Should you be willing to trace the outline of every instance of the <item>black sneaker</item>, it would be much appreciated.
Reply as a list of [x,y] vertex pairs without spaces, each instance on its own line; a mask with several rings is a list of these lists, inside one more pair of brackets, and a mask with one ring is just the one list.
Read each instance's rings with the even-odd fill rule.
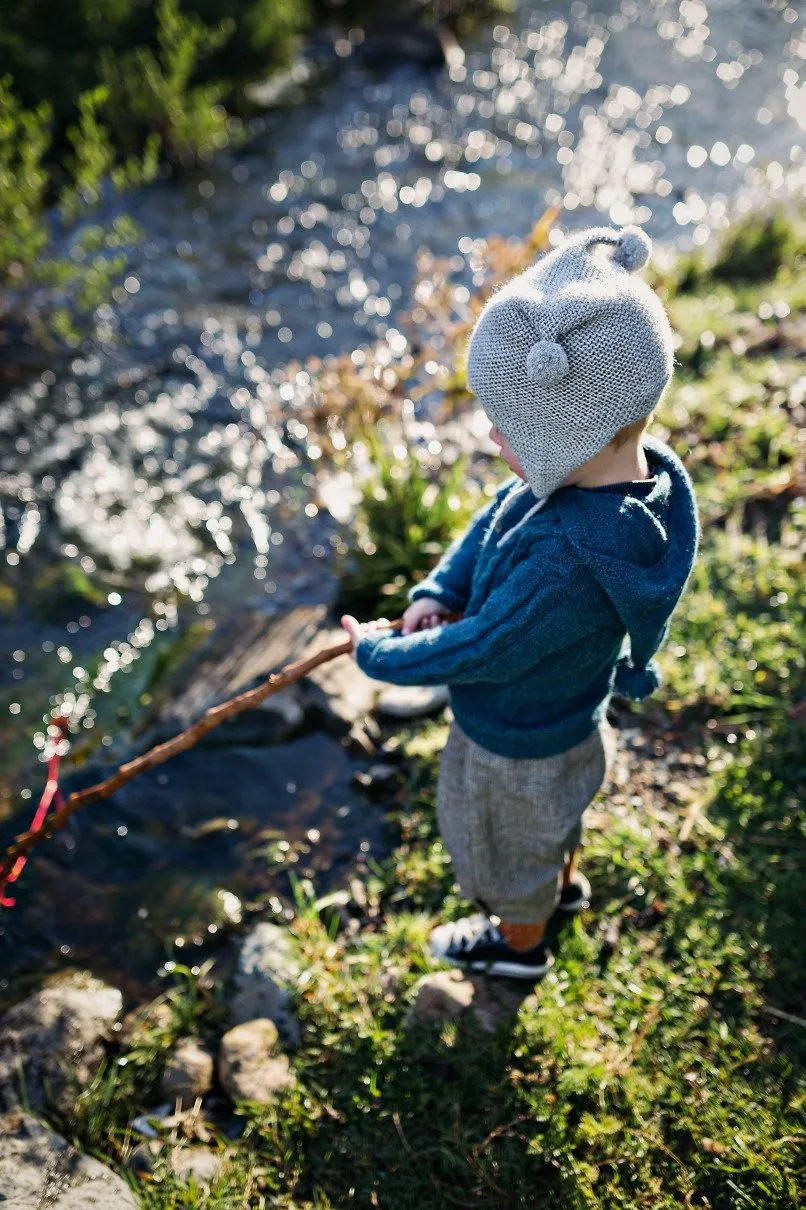
[[589,881],[583,874],[576,872],[567,887],[563,888],[556,906],[556,911],[570,914],[580,912],[590,906],[591,887]]
[[515,950],[509,946],[492,920],[481,914],[439,926],[431,932],[430,948],[433,955],[439,959],[464,969],[513,978],[536,980],[550,968],[554,960],[543,942],[526,951]]

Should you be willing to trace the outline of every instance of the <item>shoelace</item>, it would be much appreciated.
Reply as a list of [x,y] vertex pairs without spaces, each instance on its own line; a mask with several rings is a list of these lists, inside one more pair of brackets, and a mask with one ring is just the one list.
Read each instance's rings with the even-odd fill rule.
[[501,942],[501,937],[497,928],[491,921],[477,918],[467,918],[456,922],[453,932],[453,943],[461,952],[465,952],[474,945],[477,941],[486,940],[493,942]]

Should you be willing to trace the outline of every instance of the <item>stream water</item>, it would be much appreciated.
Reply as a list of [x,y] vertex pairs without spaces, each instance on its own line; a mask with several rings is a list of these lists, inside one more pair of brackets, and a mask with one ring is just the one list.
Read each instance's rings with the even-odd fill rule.
[[[0,786],[0,841],[26,825],[43,779],[44,715],[57,700],[79,702],[89,766],[72,776],[85,780],[136,744],[131,727],[155,693],[179,638],[194,623],[220,622],[235,611],[279,617],[299,602],[331,605],[337,589],[333,557],[343,538],[316,495],[320,451],[295,414],[295,391],[306,389],[305,370],[288,379],[287,362],[347,351],[380,336],[400,345],[396,318],[407,303],[418,246],[452,257],[470,287],[472,242],[492,232],[523,236],[548,203],[563,205],[566,225],[637,221],[670,245],[702,244],[735,213],[802,191],[805,179],[806,35],[799,11],[784,0],[606,0],[533,2],[485,29],[442,69],[382,59],[357,35],[310,49],[314,72],[302,95],[266,114],[246,146],[125,199],[144,236],[91,348],[28,369],[0,406],[0,492],[6,560],[0,583],[0,729],[5,757]],[[33,861],[18,889],[19,905],[0,920],[0,970],[6,983],[46,964],[82,961],[139,987],[163,957],[210,942],[209,926],[236,922],[240,898],[272,889],[278,863],[244,862],[243,837],[270,833],[291,848],[313,850],[308,859],[322,886],[384,843],[377,811],[363,807],[350,782],[356,764],[334,737],[316,731],[279,746],[240,740],[184,757],[159,777],[145,779]]]

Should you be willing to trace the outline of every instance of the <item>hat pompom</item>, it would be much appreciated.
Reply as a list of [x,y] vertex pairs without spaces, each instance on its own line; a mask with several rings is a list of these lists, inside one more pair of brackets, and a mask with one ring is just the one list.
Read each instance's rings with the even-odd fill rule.
[[628,226],[621,230],[615,250],[612,257],[613,261],[629,272],[633,272],[641,268],[648,262],[652,248],[651,240],[642,229],[634,226]]
[[539,340],[531,348],[528,354],[526,364],[528,374],[531,380],[538,385],[550,385],[560,381],[569,373],[569,365],[565,351],[560,344],[552,341]]

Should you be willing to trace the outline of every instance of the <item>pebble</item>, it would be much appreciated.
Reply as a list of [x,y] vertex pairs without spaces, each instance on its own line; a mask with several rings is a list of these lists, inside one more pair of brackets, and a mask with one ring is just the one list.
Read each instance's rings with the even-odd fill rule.
[[187,1183],[192,1179],[201,1188],[208,1188],[220,1173],[225,1159],[222,1154],[200,1145],[190,1147],[175,1147],[170,1156],[170,1166],[175,1175],[183,1182]]
[[162,999],[137,1007],[124,1016],[119,1027],[116,1031],[118,1039],[122,1044],[130,1046],[141,1043],[151,1031],[161,1031],[169,1029],[173,1021],[173,1012],[170,1004]]
[[223,1090],[234,1100],[249,1100],[263,1104],[271,1104],[280,1093],[292,1087],[295,1081],[288,1058],[278,1050],[279,1038],[276,1026],[269,1019],[256,1019],[234,1027],[223,1036],[218,1057],[218,1075]]
[[194,1038],[180,1039],[167,1061],[163,1075],[161,1087],[162,1095],[175,1101],[179,1101],[186,1107],[192,1104],[210,1090],[212,1083],[214,1064],[213,1056]]
[[514,1018],[524,998],[532,993],[532,986],[514,984],[506,981],[492,980],[483,975],[467,975],[457,969],[426,974],[414,985],[412,1002],[405,1021],[408,1027],[426,1024],[442,1024],[464,1018],[485,1033],[494,1033],[501,1024]]
[[[321,713],[324,725],[335,734],[347,734],[353,726],[372,711],[378,694],[379,684],[362,672],[354,660],[343,657],[325,664],[310,673],[304,685],[308,695],[308,703],[313,711]],[[329,645],[334,645],[343,640],[345,631],[337,629],[321,631],[304,655],[309,656]]]
[[427,1024],[440,1024],[455,1020],[462,1017],[471,1004],[475,993],[474,985],[458,970],[440,971],[422,976],[413,989],[412,1000],[406,1020],[408,1026]]

